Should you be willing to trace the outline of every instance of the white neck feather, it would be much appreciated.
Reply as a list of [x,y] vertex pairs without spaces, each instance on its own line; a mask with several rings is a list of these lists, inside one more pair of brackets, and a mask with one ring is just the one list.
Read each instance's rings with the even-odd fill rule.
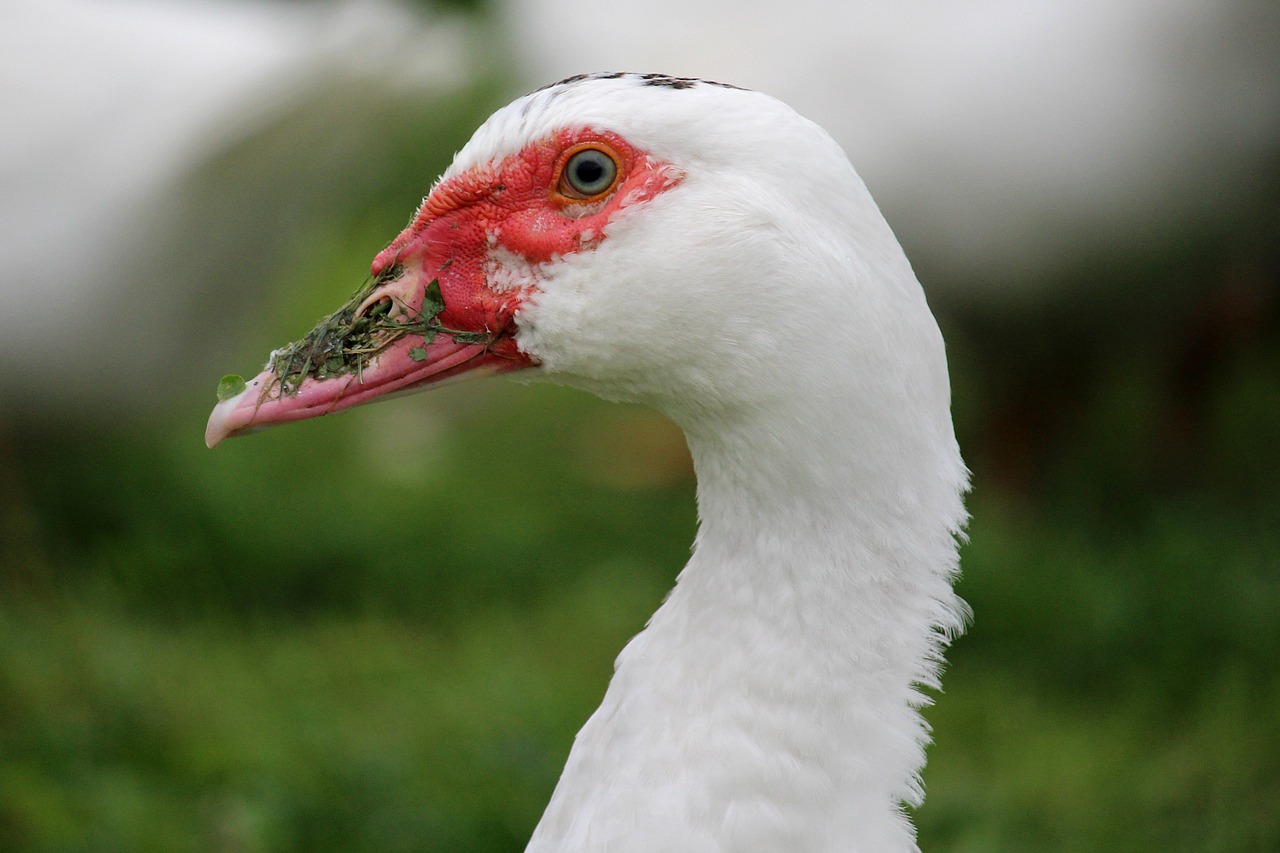
[[[856,393],[841,397],[837,377],[824,377],[821,396],[805,399],[804,388],[789,387],[785,405],[757,407],[744,417],[676,415],[686,430],[698,474],[701,527],[693,556],[668,599],[618,658],[615,676],[601,706],[580,733],[553,799],[530,845],[529,851],[905,851],[917,849],[901,803],[917,803],[927,729],[919,714],[919,685],[934,685],[941,647],[963,622],[963,605],[951,592],[965,475],[945,412],[924,412],[902,401],[912,393],[893,380],[860,383]],[[875,392],[895,399],[866,399]]]
[[883,217],[837,145],[818,128],[767,96],[703,84],[664,92],[629,78],[550,88],[496,115],[461,153],[454,169],[485,161],[548,128],[577,123],[618,132],[685,176],[678,186],[616,218],[597,250],[556,259],[538,270],[518,319],[520,345],[543,365],[539,375],[613,398],[652,404],[684,427],[697,468],[700,529],[693,555],[670,597],[622,653],[603,703],[579,734],[551,803],[530,844],[533,853],[729,853],[848,851],[899,853],[916,847],[902,804],[917,802],[927,729],[919,714],[921,685],[935,685],[942,646],[962,626],[964,606],[951,591],[967,476],[952,431],[945,352],[919,283]]

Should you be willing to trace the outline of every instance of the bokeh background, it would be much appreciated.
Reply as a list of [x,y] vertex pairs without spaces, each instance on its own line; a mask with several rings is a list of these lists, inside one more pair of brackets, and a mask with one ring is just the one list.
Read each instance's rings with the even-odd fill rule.
[[1137,0],[768,2],[525,0],[456,2],[205,0],[11,0],[0,6],[0,588],[0,849],[20,851],[519,851],[536,823],[578,727],[602,696],[613,657],[670,588],[694,533],[693,477],[681,435],[659,416],[561,389],[478,381],[204,449],[201,433],[220,374],[250,371],[349,295],[473,127],[514,95],[573,72],[620,68],[712,77],[775,93],[830,129],[857,164],[914,261],[949,341],[958,431],[975,479],[961,590],[977,617],[951,651],[917,823],[925,851],[1280,851],[1280,7],[1270,0]]

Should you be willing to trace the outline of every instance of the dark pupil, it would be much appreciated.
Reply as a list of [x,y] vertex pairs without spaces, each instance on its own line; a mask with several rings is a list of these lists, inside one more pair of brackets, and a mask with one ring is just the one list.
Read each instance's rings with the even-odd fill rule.
[[575,176],[581,184],[589,186],[599,182],[604,175],[604,167],[595,157],[581,157],[575,168]]

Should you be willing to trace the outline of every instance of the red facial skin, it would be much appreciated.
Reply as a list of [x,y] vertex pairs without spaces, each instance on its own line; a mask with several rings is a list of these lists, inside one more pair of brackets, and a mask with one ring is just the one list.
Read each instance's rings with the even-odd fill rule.
[[[534,265],[591,248],[603,238],[605,225],[625,206],[654,197],[667,181],[666,170],[614,134],[583,130],[562,132],[532,144],[494,167],[479,167],[441,183],[424,202],[412,223],[372,262],[375,276],[393,264],[422,257],[424,270],[438,277],[447,308],[440,318],[444,326],[470,330],[502,330],[508,328],[526,293],[494,291],[485,277],[485,260],[492,247],[488,235],[496,235],[496,244]],[[583,143],[594,143],[617,156],[619,177],[614,187],[595,200],[568,198],[557,189],[564,160]],[[501,354],[523,358],[508,338]]]
[[[423,346],[422,337],[406,336],[377,355],[361,373],[325,379],[306,377],[293,394],[272,393],[280,384],[269,369],[250,381],[245,393],[219,404],[211,416],[205,439],[211,448],[224,438],[274,424],[331,413],[378,398],[473,373],[502,372],[536,365],[515,343],[515,316],[529,293],[529,285],[503,288],[487,278],[490,255],[499,248],[534,265],[593,248],[606,238],[606,227],[623,208],[646,201],[679,182],[675,171],[644,154],[613,133],[578,129],[557,132],[494,164],[478,167],[442,182],[423,202],[412,223],[373,260],[372,271],[376,278],[399,264],[405,271],[381,284],[364,302],[365,306],[388,296],[406,321],[419,315],[427,285],[437,279],[446,306],[437,319],[443,328],[488,334],[489,343],[460,343],[444,332],[425,345],[427,358],[412,359],[411,350]],[[569,156],[584,147],[597,147],[614,157],[619,170],[613,187],[591,198],[576,198],[560,174]]]

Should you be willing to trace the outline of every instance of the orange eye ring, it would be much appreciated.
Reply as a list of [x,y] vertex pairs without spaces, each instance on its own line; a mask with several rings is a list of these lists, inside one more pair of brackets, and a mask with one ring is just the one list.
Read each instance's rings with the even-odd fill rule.
[[554,193],[561,200],[571,203],[595,202],[605,197],[616,188],[622,177],[622,161],[617,152],[608,144],[598,141],[591,141],[577,144],[567,149],[560,157],[556,169],[556,183]]

